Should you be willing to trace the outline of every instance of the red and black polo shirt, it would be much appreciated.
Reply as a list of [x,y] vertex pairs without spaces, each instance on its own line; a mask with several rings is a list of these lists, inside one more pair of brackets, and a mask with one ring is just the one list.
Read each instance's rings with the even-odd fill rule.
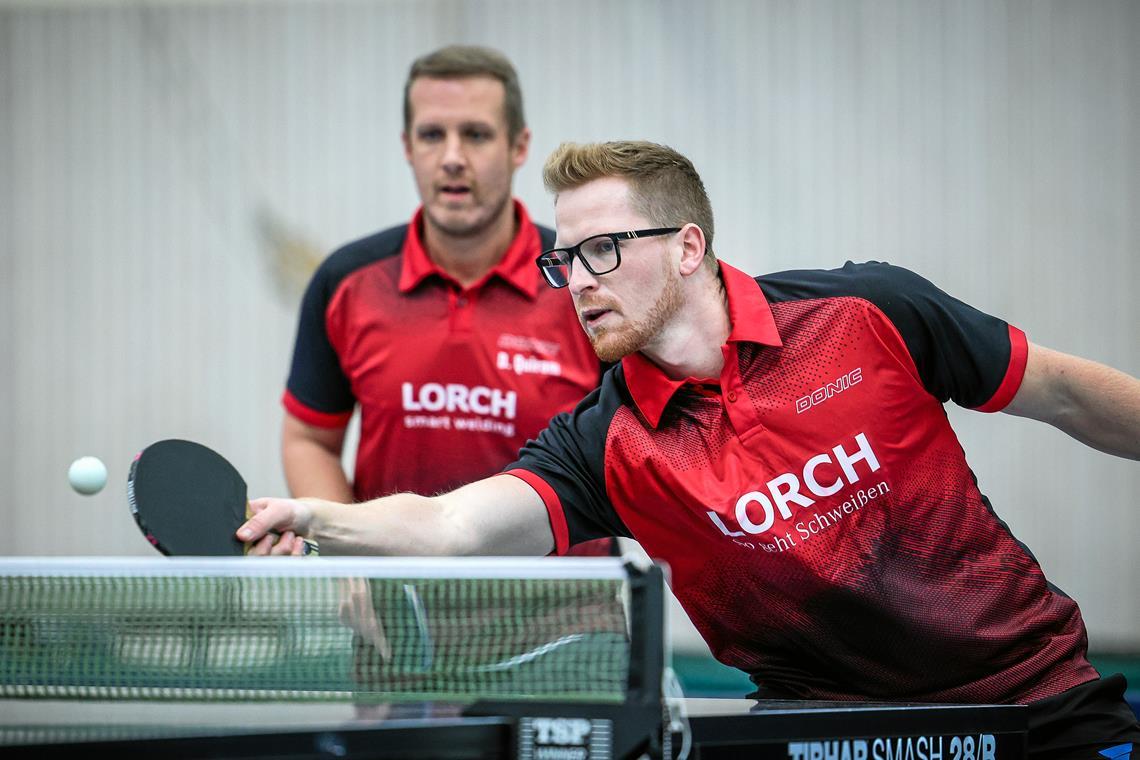
[[465,289],[431,261],[421,242],[422,208],[408,225],[392,228],[347,245],[330,255],[316,272],[303,298],[294,355],[283,402],[288,411],[307,424],[325,427],[346,426],[358,402],[361,408],[361,428],[353,487],[359,501],[398,491],[439,493],[498,472],[557,413],[570,409],[598,383],[600,366],[568,298],[544,285],[534,261],[546,243],[553,245],[554,232],[534,225],[522,203],[515,201],[518,233],[499,263],[479,282]]
[[752,674],[754,682],[773,693],[799,698],[985,702],[1032,702],[1098,676],[1085,658],[1086,631],[1076,603],[1048,583],[1031,552],[1014,538],[980,491],[942,406],[948,400],[983,411],[999,411],[1014,397],[1024,372],[1028,344],[1022,331],[952,298],[911,272],[884,264],[849,264],[834,271],[792,271],[754,278],[721,264],[732,326],[720,378],[673,381],[641,355],[627,356],[571,414],[557,417],[508,470],[533,486],[546,502],[559,551],[596,536],[612,534],[635,537],[651,556],[670,564],[674,592],[718,659]]

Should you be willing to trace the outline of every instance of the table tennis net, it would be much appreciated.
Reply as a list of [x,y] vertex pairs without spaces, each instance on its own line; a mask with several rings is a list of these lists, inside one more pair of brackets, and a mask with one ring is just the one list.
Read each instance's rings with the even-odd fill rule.
[[619,562],[607,560],[541,560],[503,571],[503,563],[305,560],[238,560],[159,560],[117,564],[100,561],[31,565],[0,561],[0,697],[65,699],[328,700],[379,702],[428,700],[535,699],[622,701],[630,665],[624,579]]

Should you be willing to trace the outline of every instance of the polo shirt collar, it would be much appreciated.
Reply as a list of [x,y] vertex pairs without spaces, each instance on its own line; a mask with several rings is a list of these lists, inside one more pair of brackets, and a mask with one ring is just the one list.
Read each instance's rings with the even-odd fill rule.
[[[722,261],[719,265],[727,300],[731,326],[724,350],[726,362],[736,353],[728,347],[743,342],[779,347],[782,343],[768,303],[755,279]],[[639,352],[623,357],[622,364],[627,386],[638,409],[652,427],[656,428],[666,406],[678,388],[689,382],[702,382],[703,379],[691,378],[676,380],[670,378],[656,365]]]
[[[531,300],[535,300],[540,285],[538,268],[534,262],[541,246],[539,234],[524,205],[517,199],[513,201],[517,226],[517,233],[501,259],[473,288],[479,288],[492,277],[499,277]],[[423,218],[422,204],[417,210],[409,226],[402,252],[402,267],[398,287],[401,293],[409,293],[430,277],[436,276],[453,283],[455,279],[447,273],[430,258],[423,244],[421,233]]]

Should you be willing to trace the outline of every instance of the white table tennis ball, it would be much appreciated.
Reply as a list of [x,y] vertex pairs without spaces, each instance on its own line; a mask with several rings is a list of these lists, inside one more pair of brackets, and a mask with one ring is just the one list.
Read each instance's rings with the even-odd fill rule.
[[107,478],[107,468],[101,460],[92,456],[85,456],[77,459],[69,466],[68,477],[71,487],[80,494],[91,495],[99,492],[105,486]]

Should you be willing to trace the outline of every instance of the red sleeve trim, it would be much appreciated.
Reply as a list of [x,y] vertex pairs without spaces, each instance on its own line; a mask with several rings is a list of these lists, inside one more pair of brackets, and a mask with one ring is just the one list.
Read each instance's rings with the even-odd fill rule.
[[550,485],[539,476],[529,471],[520,469],[511,469],[503,474],[512,475],[524,481],[534,489],[542,499],[547,510],[555,540],[555,554],[564,555],[569,549],[568,527],[559,497]]
[[1018,390],[1023,379],[1027,361],[1028,343],[1025,333],[1013,325],[1009,325],[1010,353],[1010,358],[1006,373],[1000,385],[988,402],[974,409],[978,411],[988,413],[1001,411],[1012,401]]
[[294,396],[287,389],[282,396],[282,403],[286,410],[295,417],[306,423],[317,427],[328,428],[346,427],[352,416],[352,411],[341,413],[327,413],[316,411],[305,405]]

